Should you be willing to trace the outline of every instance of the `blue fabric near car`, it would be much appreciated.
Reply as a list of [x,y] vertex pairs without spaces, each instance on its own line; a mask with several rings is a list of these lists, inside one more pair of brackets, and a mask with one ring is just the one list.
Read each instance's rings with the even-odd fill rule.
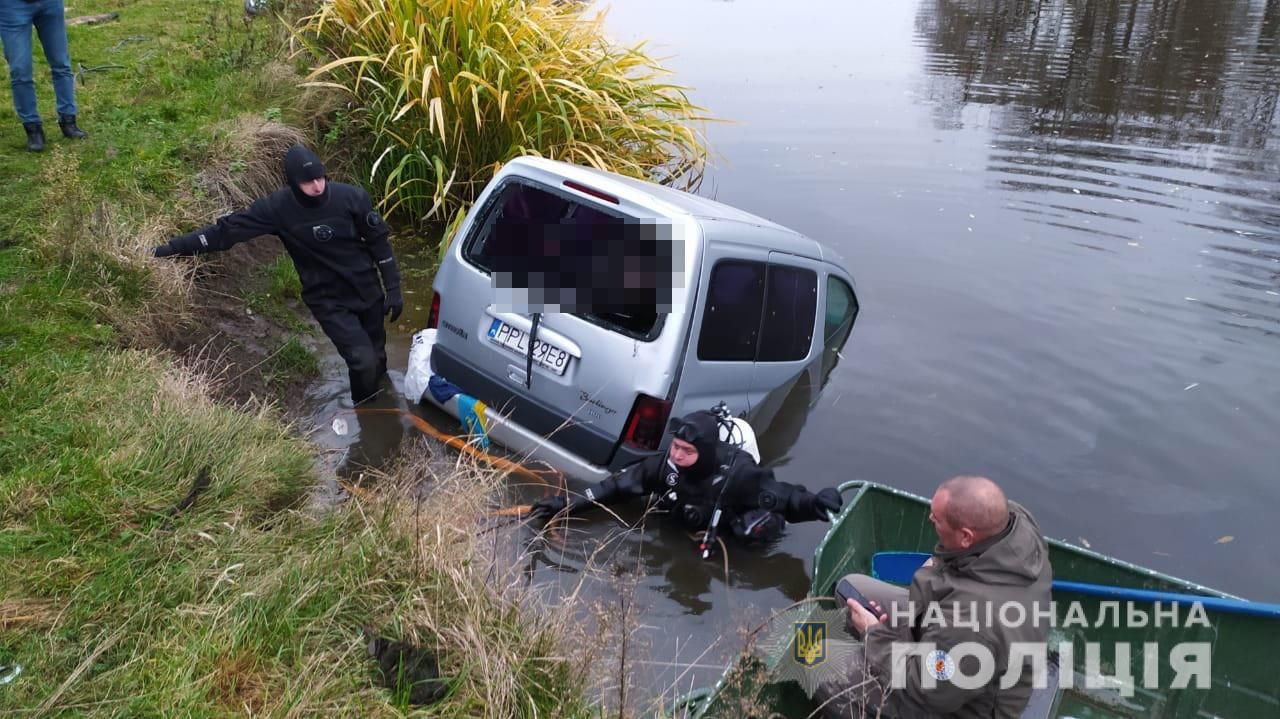
[[461,394],[462,390],[460,388],[439,375],[432,375],[428,381],[428,388],[436,402],[443,404],[456,395]]
[[486,450],[490,448],[490,441],[487,436],[487,429],[484,419],[484,403],[469,395],[457,393],[459,418],[470,435],[476,438],[477,444]]

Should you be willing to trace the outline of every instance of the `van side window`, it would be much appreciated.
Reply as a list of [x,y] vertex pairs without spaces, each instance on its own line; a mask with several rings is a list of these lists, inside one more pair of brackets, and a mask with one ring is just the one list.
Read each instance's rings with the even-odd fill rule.
[[829,349],[839,350],[847,339],[858,311],[858,306],[852,290],[844,281],[834,276],[828,276],[824,329],[824,346]]
[[619,289],[629,255],[637,253],[623,217],[592,207],[567,196],[523,182],[511,181],[487,204],[486,213],[462,251],[468,262],[499,278],[506,286],[529,289],[534,301],[548,306],[547,311],[567,312],[621,334],[644,340],[654,339],[660,327],[657,292],[630,291],[622,298]]
[[717,263],[712,269],[697,349],[698,360],[712,361],[753,361],[756,355],[761,314],[764,302],[765,263],[737,260],[725,260]]
[[768,271],[766,302],[762,332],[757,361],[766,362],[797,361],[806,358],[810,352],[814,331],[817,300],[817,274],[811,270],[770,263]]

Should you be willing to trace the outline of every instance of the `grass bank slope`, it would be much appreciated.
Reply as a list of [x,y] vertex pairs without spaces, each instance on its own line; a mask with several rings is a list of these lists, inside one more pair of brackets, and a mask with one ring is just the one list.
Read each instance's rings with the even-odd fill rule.
[[[73,4],[73,14],[120,13],[116,21],[69,30],[74,59],[86,67],[78,83],[82,123],[93,137],[77,145],[54,138],[45,154],[27,155],[12,109],[0,110],[0,169],[0,426],[0,664],[23,667],[16,680],[0,687],[0,714],[119,716],[398,716],[408,711],[409,688],[386,689],[368,657],[362,627],[428,647],[437,655],[446,695],[428,711],[435,716],[574,716],[586,714],[581,664],[560,656],[556,623],[532,620],[514,603],[520,592],[493,591],[500,574],[484,561],[477,524],[499,478],[472,471],[435,479],[430,497],[409,503],[395,487],[423,476],[425,466],[412,457],[387,479],[389,489],[316,516],[299,509],[314,478],[312,448],[291,432],[276,407],[225,388],[247,370],[234,356],[213,351],[197,362],[166,349],[207,316],[207,289],[218,274],[250,274],[235,255],[207,263],[156,263],[147,250],[177,229],[208,219],[233,198],[218,187],[249,191],[266,177],[254,169],[254,143],[228,142],[233,137],[288,139],[275,125],[307,127],[306,100],[295,91],[296,69],[280,59],[285,33],[262,19],[245,26],[238,1],[87,0]],[[261,286],[283,295],[291,284],[287,270],[268,265]],[[248,117],[256,125],[247,135],[227,121]],[[42,77],[41,107],[53,107]],[[251,297],[229,299],[243,310]]]

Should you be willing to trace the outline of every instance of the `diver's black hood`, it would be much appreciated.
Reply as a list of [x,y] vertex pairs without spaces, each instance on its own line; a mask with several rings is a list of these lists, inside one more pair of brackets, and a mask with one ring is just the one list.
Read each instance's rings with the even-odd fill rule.
[[285,159],[285,173],[287,182],[296,199],[304,206],[313,207],[320,207],[327,201],[329,194],[328,183],[320,196],[314,197],[309,196],[302,192],[299,186],[303,182],[326,176],[326,171],[323,163],[317,155],[306,147],[300,144],[295,144],[289,150]]
[[719,444],[719,425],[716,416],[710,412],[704,410],[691,413],[682,418],[683,422],[696,428],[696,438],[691,442],[698,450],[698,459],[695,464],[683,470],[686,477],[695,481],[709,478],[717,472],[719,464],[718,452]]

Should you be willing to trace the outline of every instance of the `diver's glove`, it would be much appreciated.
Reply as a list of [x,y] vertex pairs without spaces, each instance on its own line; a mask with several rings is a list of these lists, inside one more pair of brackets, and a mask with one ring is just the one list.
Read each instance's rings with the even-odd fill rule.
[[569,506],[567,501],[562,495],[551,495],[538,500],[531,505],[529,516],[530,519],[548,519],[558,514],[563,511]]
[[814,496],[813,505],[816,514],[823,519],[827,519],[829,513],[837,516],[843,507],[843,501],[841,496],[838,491],[832,488],[825,488],[820,491]]

